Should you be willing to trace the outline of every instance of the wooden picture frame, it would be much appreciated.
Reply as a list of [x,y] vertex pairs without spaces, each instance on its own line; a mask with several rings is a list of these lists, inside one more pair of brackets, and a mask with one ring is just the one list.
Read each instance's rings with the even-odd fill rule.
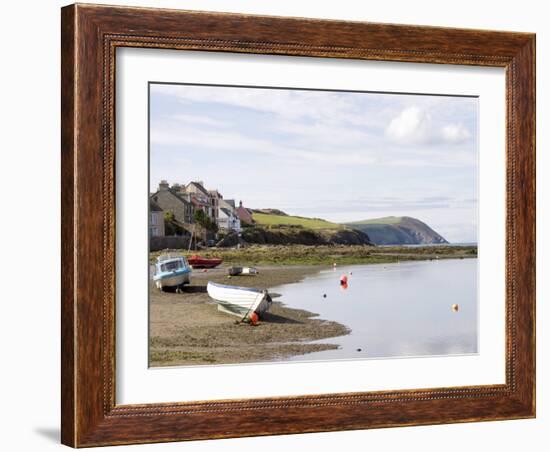
[[[77,447],[328,431],[427,424],[528,418],[535,417],[535,38],[534,34],[366,23],[75,4],[62,8],[62,362],[62,443]],[[119,406],[115,402],[115,104],[115,50],[119,47],[136,47],[301,56],[503,67],[506,71],[506,384],[499,385],[317,395],[307,396]]]

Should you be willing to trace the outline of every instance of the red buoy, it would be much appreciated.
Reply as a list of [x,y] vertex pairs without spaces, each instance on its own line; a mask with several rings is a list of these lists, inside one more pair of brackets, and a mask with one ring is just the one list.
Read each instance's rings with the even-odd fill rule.
[[342,275],[340,279],[340,284],[343,285],[347,285],[348,281],[348,279],[346,275]]

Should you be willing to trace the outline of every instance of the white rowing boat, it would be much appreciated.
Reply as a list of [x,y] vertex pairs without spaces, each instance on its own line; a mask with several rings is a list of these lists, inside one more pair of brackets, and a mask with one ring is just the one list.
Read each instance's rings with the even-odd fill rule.
[[228,273],[230,276],[251,275],[256,275],[259,273],[257,269],[253,267],[231,267],[228,269]]
[[272,302],[271,298],[266,290],[225,285],[211,282],[208,282],[207,289],[209,296],[217,302],[219,310],[242,318],[243,320],[248,317],[254,312],[260,317],[269,310]]

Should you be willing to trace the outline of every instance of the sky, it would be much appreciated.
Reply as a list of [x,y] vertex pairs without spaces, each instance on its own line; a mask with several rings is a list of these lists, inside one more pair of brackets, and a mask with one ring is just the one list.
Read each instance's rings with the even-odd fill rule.
[[416,94],[400,94],[196,85],[150,84],[150,191],[156,191],[160,180],[183,184],[192,180],[203,181],[207,189],[218,189],[225,199],[241,200],[248,208],[276,208],[293,215],[321,218],[340,223],[389,216],[411,216],[425,222],[451,242],[477,242],[477,221],[478,99],[474,97],[435,96]]

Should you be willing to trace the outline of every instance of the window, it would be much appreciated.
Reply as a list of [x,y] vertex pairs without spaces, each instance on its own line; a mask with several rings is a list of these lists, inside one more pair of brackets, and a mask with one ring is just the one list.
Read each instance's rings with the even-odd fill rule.
[[178,260],[177,261],[173,261],[167,262],[161,265],[161,271],[165,272],[168,271],[174,271],[179,269],[183,267],[182,261]]

